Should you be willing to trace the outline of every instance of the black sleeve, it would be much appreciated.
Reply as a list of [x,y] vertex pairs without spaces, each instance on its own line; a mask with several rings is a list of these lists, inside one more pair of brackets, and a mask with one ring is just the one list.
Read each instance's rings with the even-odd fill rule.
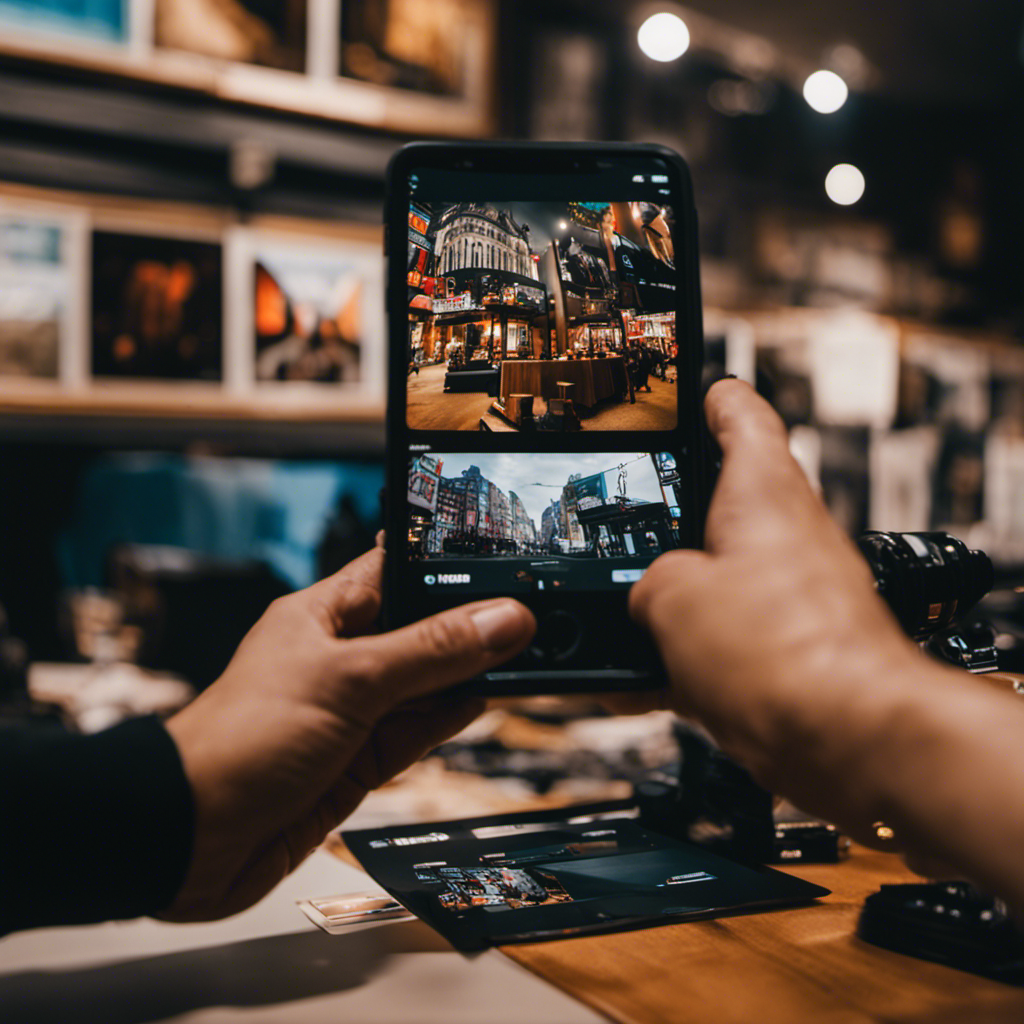
[[20,929],[50,925],[89,923],[156,913],[170,904],[181,885],[191,859],[194,811],[191,791],[175,743],[157,718],[139,718],[94,735],[37,734],[21,729],[0,729],[0,935]]

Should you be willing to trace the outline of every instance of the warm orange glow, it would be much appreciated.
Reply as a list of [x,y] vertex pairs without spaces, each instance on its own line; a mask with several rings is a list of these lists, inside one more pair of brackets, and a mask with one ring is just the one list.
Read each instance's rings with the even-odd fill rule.
[[286,296],[272,275],[263,266],[257,265],[255,269],[255,330],[259,336],[269,336],[282,335],[286,331],[288,318]]

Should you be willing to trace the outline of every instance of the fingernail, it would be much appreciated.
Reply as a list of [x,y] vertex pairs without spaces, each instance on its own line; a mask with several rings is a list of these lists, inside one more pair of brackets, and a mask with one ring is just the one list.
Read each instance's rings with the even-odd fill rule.
[[486,606],[471,614],[471,619],[484,645],[491,650],[502,650],[523,639],[524,627],[523,617],[516,605],[510,601],[504,600]]

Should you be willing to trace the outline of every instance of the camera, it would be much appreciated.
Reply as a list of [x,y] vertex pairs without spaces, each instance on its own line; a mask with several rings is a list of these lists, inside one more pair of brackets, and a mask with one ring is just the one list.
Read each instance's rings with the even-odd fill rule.
[[964,622],[965,615],[991,590],[994,580],[993,564],[984,552],[970,549],[956,537],[944,532],[899,533],[869,531],[858,537],[857,544],[873,573],[879,595],[884,599],[908,636],[924,645],[935,656],[973,672],[993,671],[998,667],[992,629],[984,624]]

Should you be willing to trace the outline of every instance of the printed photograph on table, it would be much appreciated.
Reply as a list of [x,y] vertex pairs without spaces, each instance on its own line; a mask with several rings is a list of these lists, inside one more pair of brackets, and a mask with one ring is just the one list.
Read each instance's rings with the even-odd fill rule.
[[218,243],[162,236],[96,230],[92,235],[92,373],[102,377],[195,381],[220,381],[222,373],[223,302],[222,293],[222,246]]
[[56,384],[66,371],[81,320],[81,247],[83,224],[76,217],[30,211],[14,205],[0,204],[0,381],[48,381]]
[[159,47],[222,61],[253,64],[277,69],[304,72],[306,68],[307,26],[307,0],[155,0],[155,43]]
[[710,916],[736,909],[800,903],[827,894],[827,890],[766,868],[750,868],[717,856],[701,848],[648,831],[637,822],[638,809],[620,802],[563,809],[341,833],[343,840],[365,870],[399,902],[447,938],[458,949],[467,951],[504,943],[563,938],[568,935],[671,923],[687,917]]
[[343,76],[378,85],[456,98],[466,96],[471,63],[480,56],[479,21],[490,5],[479,0],[433,0],[429,4],[419,0],[344,0],[341,5],[341,38],[340,71]]
[[241,297],[239,334],[247,381],[266,386],[292,384],[335,385],[369,394],[378,390],[383,357],[383,262],[379,245],[356,240],[337,240],[236,229],[229,240],[233,293]]
[[559,431],[672,430],[677,424],[676,275],[672,234],[673,210],[647,202],[415,202],[410,206],[407,256],[408,326],[407,424],[415,430],[474,430]]
[[0,35],[16,39],[19,34],[73,42],[90,41],[115,44],[127,44],[129,35],[129,0],[0,0]]

